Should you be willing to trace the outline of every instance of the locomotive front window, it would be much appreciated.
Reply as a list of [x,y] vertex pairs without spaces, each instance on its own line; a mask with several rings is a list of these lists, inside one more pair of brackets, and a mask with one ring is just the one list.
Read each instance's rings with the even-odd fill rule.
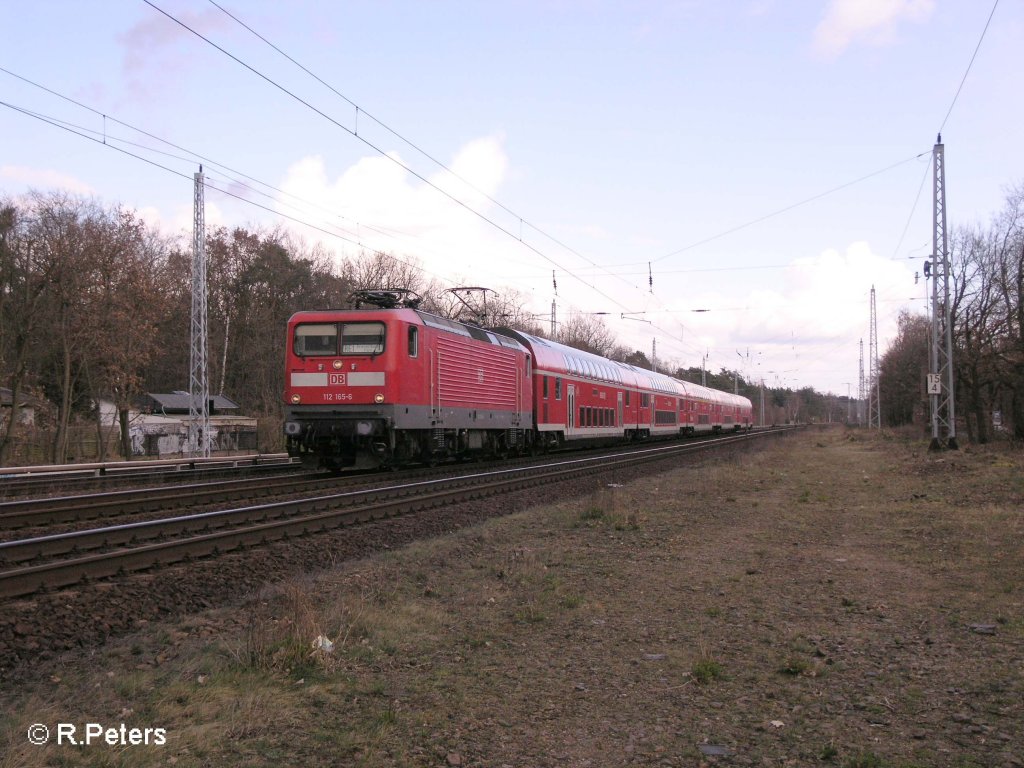
[[301,324],[296,327],[293,348],[296,355],[301,356],[313,356],[336,355],[338,346],[338,330],[336,324]]
[[341,355],[378,355],[383,353],[385,346],[385,325],[380,322],[360,322],[356,323],[340,323],[341,337]]

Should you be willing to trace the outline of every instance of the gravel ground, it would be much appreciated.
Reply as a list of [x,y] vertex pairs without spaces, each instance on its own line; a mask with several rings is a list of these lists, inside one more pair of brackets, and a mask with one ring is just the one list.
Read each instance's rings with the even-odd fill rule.
[[[234,568],[226,560],[105,587],[109,597],[50,596],[0,618],[0,648],[10,648],[0,705],[0,767],[50,765],[681,766],[1024,767],[1024,459],[992,448],[930,455],[924,444],[834,429],[789,436],[762,451],[651,476],[612,477],[490,502],[419,523],[410,518],[381,540],[386,523],[308,540],[286,555],[272,548]],[[35,722],[166,728],[166,745],[32,747],[25,730]],[[37,637],[32,616],[57,610],[63,601],[68,613],[89,616],[95,635]],[[266,577],[291,574],[297,564],[335,565],[316,578],[292,579],[239,600]],[[117,623],[127,604],[135,610],[134,629]],[[234,589],[236,604],[207,611],[201,605],[226,602]],[[80,642],[85,649],[60,653],[57,648]],[[26,637],[40,646],[24,659]]]
[[[0,682],[27,679],[53,661],[63,662],[80,649],[92,649],[156,620],[171,619],[236,600],[242,595],[258,591],[264,584],[280,582],[296,575],[333,567],[340,563],[438,535],[559,498],[574,498],[594,487],[589,479],[493,497],[470,504],[453,505],[427,514],[382,521],[312,537],[304,537],[206,560],[165,568],[151,574],[133,574],[74,589],[67,589],[6,602],[0,611]],[[644,465],[622,475],[623,480],[652,471],[652,465]],[[731,449],[718,448],[710,454],[731,453]],[[707,461],[708,456],[686,461]]]

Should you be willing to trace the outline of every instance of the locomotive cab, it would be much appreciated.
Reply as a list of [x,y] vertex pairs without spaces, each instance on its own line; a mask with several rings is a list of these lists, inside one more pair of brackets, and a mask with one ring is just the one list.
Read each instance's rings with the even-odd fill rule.
[[400,314],[349,313],[341,320],[336,313],[298,313],[289,324],[285,395],[286,407],[285,434],[290,454],[301,456],[312,463],[323,457],[332,457],[318,462],[332,468],[356,465],[359,454],[377,457],[379,463],[387,463],[395,449],[389,436],[396,419],[394,403],[401,402],[403,383],[417,379],[419,327]]

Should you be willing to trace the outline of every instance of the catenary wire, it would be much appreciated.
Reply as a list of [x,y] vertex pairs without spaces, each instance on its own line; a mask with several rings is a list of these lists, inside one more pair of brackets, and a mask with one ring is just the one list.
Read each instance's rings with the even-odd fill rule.
[[939,128],[938,134],[941,134],[955,106],[985,37],[1000,0],[995,0],[992,8],[977,44],[947,112]]
[[383,157],[388,159],[459,206],[506,235],[520,242],[523,246],[612,303],[624,309],[627,308],[617,300],[594,285],[584,281],[553,258],[538,248],[523,240],[508,229],[443,189],[390,153],[369,141],[293,92],[283,86],[155,4],[150,0],[141,0],[173,22],[202,40],[263,80],[296,101],[305,106],[334,125],[365,144]]
[[[355,109],[357,114],[364,115],[395,137],[480,195],[519,221],[520,225],[528,227],[563,249],[599,269],[605,268],[545,230],[530,222],[521,215],[485,192],[414,142],[377,118],[323,79],[242,20],[214,0],[208,2],[297,67]],[[521,234],[518,239],[522,240]]]

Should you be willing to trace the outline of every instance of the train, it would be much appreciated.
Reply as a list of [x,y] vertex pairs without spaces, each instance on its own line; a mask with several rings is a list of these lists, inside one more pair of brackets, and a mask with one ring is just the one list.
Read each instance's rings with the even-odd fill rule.
[[390,467],[482,457],[536,453],[570,447],[752,429],[751,400],[593,354],[512,328],[483,328],[422,311],[417,298],[404,291],[361,291],[355,295],[355,309],[299,311],[288,320],[285,357],[284,430],[288,455],[300,457],[304,465],[326,469]]

